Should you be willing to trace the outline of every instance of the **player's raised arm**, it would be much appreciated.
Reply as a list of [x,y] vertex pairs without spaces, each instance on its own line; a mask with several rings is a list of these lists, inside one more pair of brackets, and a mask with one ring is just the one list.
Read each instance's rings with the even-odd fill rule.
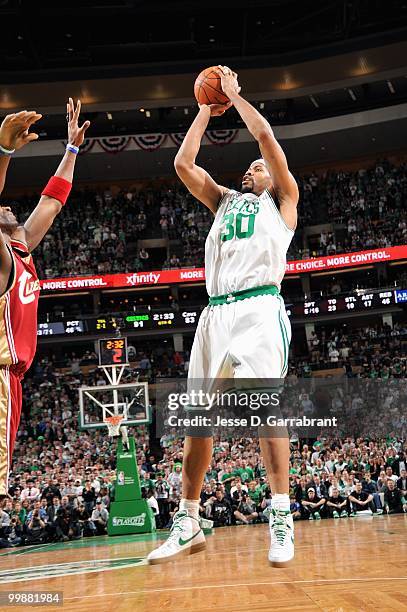
[[78,124],[81,106],[80,100],[78,100],[76,108],[72,99],[70,97],[67,107],[68,131],[68,142],[64,156],[55,174],[49,181],[42,193],[42,196],[37,206],[27,220],[24,226],[26,243],[30,251],[33,251],[47,233],[55,218],[66,202],[72,186],[76,158],[80,146],[84,140],[86,131],[90,125],[90,121],[85,121],[80,128]]
[[222,105],[201,105],[199,111],[187,133],[179,150],[175,158],[174,163],[175,169],[179,177],[193,196],[205,205],[215,214],[218,204],[226,189],[216,183],[206,171],[194,162],[201,146],[201,141],[209,122],[211,116],[218,116],[224,113],[232,104]]
[[[42,117],[34,111],[23,111],[5,116],[0,128],[0,194],[2,193],[5,183],[6,175],[10,160],[12,155],[16,150],[38,138],[36,133],[29,132],[30,127]],[[13,265],[12,255],[7,243],[9,235],[17,224],[16,220],[9,207],[5,206],[0,206],[0,297],[7,290],[10,284]]]
[[297,213],[296,208],[298,203],[299,195],[297,183],[288,168],[287,159],[281,147],[275,137],[272,128],[264,117],[246,100],[239,93],[240,89],[237,80],[237,75],[225,66],[219,66],[218,74],[221,78],[222,89],[226,96],[230,99],[251,133],[258,143],[262,156],[271,175],[276,196],[280,206],[281,215],[289,227],[294,228],[297,220]]
[[23,111],[7,115],[1,124],[0,129],[0,195],[4,188],[7,171],[11,157],[16,150],[38,138],[38,134],[29,131],[30,127],[39,120],[43,116],[33,111]]

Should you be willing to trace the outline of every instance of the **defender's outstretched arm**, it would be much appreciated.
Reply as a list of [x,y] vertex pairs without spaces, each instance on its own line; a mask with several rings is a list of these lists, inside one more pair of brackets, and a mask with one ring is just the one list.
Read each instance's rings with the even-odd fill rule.
[[27,220],[24,226],[26,243],[31,252],[36,248],[48,231],[58,213],[60,212],[70,190],[73,179],[76,158],[77,156],[73,150],[77,149],[83,143],[86,131],[90,125],[90,121],[85,121],[83,125],[79,128],[78,123],[81,107],[81,103],[79,99],[75,110],[73,99],[70,98],[67,106],[68,128],[68,146],[64,156],[54,176],[45,188],[38,204]]
[[[23,111],[7,115],[2,122],[0,128],[0,195],[4,188],[7,172],[11,156],[16,150],[37,139],[38,135],[29,131],[30,127],[43,116],[33,111]],[[13,267],[13,258],[6,239],[0,229],[0,296],[4,294],[10,284],[10,277]],[[2,207],[7,211],[8,207]]]
[[199,111],[187,133],[174,161],[174,166],[178,176],[193,196],[215,213],[219,202],[225,193],[226,188],[218,185],[206,171],[195,163],[195,160],[200,148],[202,138],[207,127],[211,116],[217,116],[223,114],[232,104],[226,105],[201,105]]
[[12,154],[17,150],[29,143],[38,139],[38,134],[29,131],[30,127],[39,120],[43,116],[33,111],[23,111],[7,115],[2,122],[0,126],[0,195],[4,188],[7,171]]

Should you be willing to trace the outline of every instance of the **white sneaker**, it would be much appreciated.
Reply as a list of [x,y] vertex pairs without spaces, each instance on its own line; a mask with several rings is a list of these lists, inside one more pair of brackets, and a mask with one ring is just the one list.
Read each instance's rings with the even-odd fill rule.
[[205,549],[206,545],[205,537],[200,525],[200,521],[188,515],[188,511],[180,510],[173,516],[173,524],[171,528],[169,537],[161,546],[154,550],[146,557],[149,564],[160,564],[172,561],[179,557],[196,553]]
[[268,558],[270,564],[275,567],[285,567],[294,557],[294,530],[293,519],[289,510],[285,511],[275,508],[271,508],[269,523],[271,542]]

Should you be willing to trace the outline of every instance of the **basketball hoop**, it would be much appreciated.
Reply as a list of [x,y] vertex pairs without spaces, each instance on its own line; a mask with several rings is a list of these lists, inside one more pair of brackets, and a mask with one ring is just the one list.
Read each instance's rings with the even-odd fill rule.
[[124,415],[106,415],[104,418],[104,422],[108,429],[108,433],[110,437],[118,437],[120,434],[120,428],[121,424],[124,420]]

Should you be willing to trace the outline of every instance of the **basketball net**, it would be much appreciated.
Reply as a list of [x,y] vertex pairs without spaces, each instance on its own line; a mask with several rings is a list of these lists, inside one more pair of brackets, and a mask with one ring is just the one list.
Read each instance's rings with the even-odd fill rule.
[[124,419],[124,415],[106,415],[104,418],[104,422],[108,429],[108,435],[111,437],[118,437],[120,434],[120,430],[121,424]]

